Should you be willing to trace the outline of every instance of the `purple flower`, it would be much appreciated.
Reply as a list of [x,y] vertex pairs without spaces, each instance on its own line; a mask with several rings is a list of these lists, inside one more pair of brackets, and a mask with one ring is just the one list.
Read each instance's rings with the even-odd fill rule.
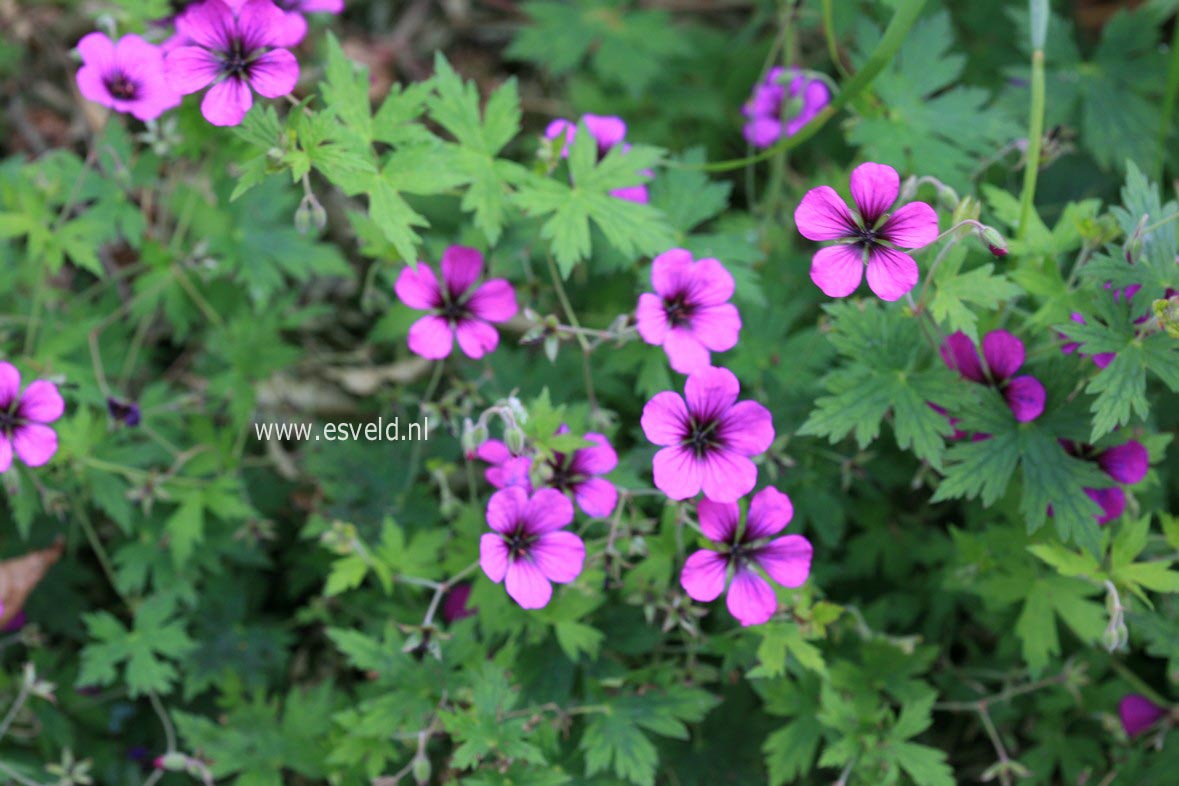
[[729,586],[726,604],[733,616],[746,626],[764,623],[771,618],[776,608],[774,590],[753,568],[760,567],[774,582],[790,588],[798,587],[805,583],[809,575],[813,549],[806,537],[792,534],[770,540],[787,526],[794,514],[789,496],[768,486],[752,498],[744,528],[740,528],[740,509],[736,503],[719,503],[705,498],[696,505],[701,533],[721,546],[718,550],[702,549],[688,556],[681,575],[681,585],[690,597],[701,602],[713,602]]
[[911,202],[888,214],[899,194],[899,175],[891,166],[865,162],[853,170],[849,181],[856,211],[850,210],[840,196],[828,185],[809,190],[796,209],[794,216],[797,228],[804,237],[814,241],[838,240],[837,244],[820,249],[812,259],[811,279],[829,297],[847,297],[859,287],[866,263],[868,286],[882,300],[895,301],[910,291],[919,279],[918,266],[911,256],[896,249],[918,249],[934,241],[938,235],[938,219],[934,209],[924,202]]
[[177,33],[192,43],[170,49],[164,61],[168,78],[174,89],[183,94],[190,94],[212,85],[202,101],[201,110],[207,121],[216,126],[238,125],[253,103],[252,90],[267,98],[274,98],[289,94],[294,88],[299,76],[299,67],[294,55],[279,46],[287,31],[284,13],[269,0],[247,0],[233,4],[220,0],[206,0],[201,4],[190,7],[177,20]]
[[19,371],[8,362],[0,362],[0,474],[11,467],[14,452],[29,467],[43,466],[57,452],[58,442],[56,432],[46,424],[56,421],[64,413],[64,402],[54,383],[42,380],[34,381],[20,394],[21,379]]
[[321,13],[340,14],[344,8],[344,0],[274,0],[275,4],[284,12],[284,20],[281,33],[277,37],[276,45],[290,47],[298,45],[306,37],[307,27],[307,22],[303,15],[313,13]]
[[787,69],[776,67],[769,71],[764,80],[755,86],[750,100],[744,105],[742,112],[748,120],[743,129],[744,136],[751,145],[762,148],[771,146],[783,136],[789,137],[795,135],[829,103],[830,95],[827,86],[820,80],[809,78],[797,68]]
[[1000,390],[1017,421],[1028,422],[1036,419],[1044,410],[1046,395],[1043,385],[1031,375],[1014,376],[1024,362],[1025,350],[1022,341],[1007,331],[997,330],[989,333],[983,339],[981,361],[974,343],[961,330],[948,336],[941,346],[942,357],[949,368],[957,371],[963,377],[977,383],[995,387]]
[[[25,611],[22,609],[0,628],[0,632],[8,633],[18,631],[29,621]],[[0,603],[0,615],[3,615],[3,603]]]
[[162,50],[135,34],[124,35],[116,44],[104,33],[94,32],[83,37],[76,47],[84,63],[75,76],[80,93],[87,99],[122,113],[128,113],[141,120],[151,120],[180,103],[180,96],[168,83],[164,76]]
[[504,442],[497,440],[486,440],[476,450],[475,457],[489,464],[484,473],[488,483],[498,489],[518,486],[531,493],[530,471],[532,459],[528,456],[518,456],[512,453]]
[[[617,502],[618,494],[614,485],[600,476],[610,473],[618,465],[618,456],[605,436],[599,433],[589,432],[584,437],[593,445],[577,449],[567,455],[556,451],[548,464],[549,476],[546,484],[558,490],[571,493],[579,508],[590,518],[605,518],[613,512]],[[567,426],[561,425],[558,434],[569,432]]]
[[687,374],[711,364],[710,351],[725,351],[736,345],[741,325],[740,316],[735,306],[728,302],[734,291],[734,279],[719,261],[709,258],[693,262],[690,252],[682,249],[672,249],[656,257],[652,264],[651,279],[654,292],[640,295],[636,315],[638,332],[646,343],[663,347],[674,371]]
[[1126,734],[1131,737],[1139,735],[1147,730],[1167,714],[1167,711],[1144,696],[1137,694],[1128,694],[1119,702],[1119,715]]
[[753,489],[758,472],[750,457],[766,451],[775,437],[771,414],[763,405],[752,401],[736,402],[740,387],[736,376],[725,368],[705,367],[689,375],[685,385],[685,398],[672,391],[661,392],[648,401],[643,410],[641,424],[648,441],[664,447],[655,454],[653,464],[655,485],[671,499],[680,500],[690,498],[702,490],[709,499],[720,502],[733,502]]
[[[1134,440],[1100,451],[1090,445],[1079,444],[1063,439],[1062,444],[1067,453],[1081,459],[1096,462],[1109,477],[1120,484],[1133,485],[1142,481],[1149,470],[1149,453],[1142,444]],[[1096,517],[1098,525],[1103,525],[1120,516],[1126,508],[1125,490],[1118,486],[1098,489],[1086,488],[1085,493],[1101,506],[1102,513]]]
[[475,615],[476,611],[467,605],[472,586],[468,583],[463,583],[452,588],[446,595],[442,602],[441,613],[444,620],[449,623]]
[[[597,145],[598,159],[602,159],[613,147],[621,145],[624,153],[632,147],[624,141],[628,130],[625,123],[620,117],[585,114],[581,118]],[[545,131],[545,137],[550,140],[563,139],[561,154],[562,158],[568,157],[577,131],[577,123],[567,119],[555,119],[549,123]],[[620,199],[645,204],[650,201],[646,184],[640,184],[610,191],[611,195]],[[651,177],[655,174],[650,170],[640,170],[641,174]]]
[[141,413],[138,404],[132,401],[125,401],[112,397],[108,397],[107,402],[108,414],[115,422],[131,427],[137,426],[141,421]]
[[518,486],[497,491],[490,499],[486,511],[487,523],[494,532],[482,535],[480,545],[480,565],[487,576],[495,583],[504,582],[508,595],[524,609],[537,609],[547,605],[552,595],[551,582],[570,583],[581,573],[585,556],[585,545],[577,535],[562,529],[573,520],[573,505],[565,495],[555,489],[541,489],[531,496]]
[[444,253],[441,261],[442,287],[429,264],[420,261],[416,268],[407,267],[402,270],[395,285],[396,294],[408,307],[433,312],[414,323],[409,331],[408,344],[412,352],[430,359],[441,359],[450,355],[456,337],[462,352],[470,358],[477,359],[494,350],[498,344],[499,336],[492,324],[506,321],[516,314],[518,308],[514,290],[506,279],[492,279],[475,286],[483,271],[484,257],[477,249],[452,245]]
[[[1113,290],[1113,297],[1115,302],[1124,298],[1128,303],[1140,291],[1141,286],[1137,284],[1132,284],[1120,289],[1114,289],[1111,283],[1106,282],[1104,286],[1106,290]],[[1117,356],[1115,352],[1094,353],[1091,358],[1098,367],[1103,369],[1109,366]],[[1061,346],[1061,351],[1067,355],[1077,351],[1078,357],[1090,357],[1084,353],[1079,352],[1082,343],[1076,342],[1067,342]],[[1083,325],[1087,324],[1085,317],[1078,312],[1072,312],[1070,319],[1074,322]],[[1142,324],[1150,320],[1151,316],[1149,311],[1134,320],[1135,324]],[[1175,290],[1167,287],[1164,293],[1164,300],[1178,294]],[[1064,334],[1059,334],[1061,338],[1065,338]]]

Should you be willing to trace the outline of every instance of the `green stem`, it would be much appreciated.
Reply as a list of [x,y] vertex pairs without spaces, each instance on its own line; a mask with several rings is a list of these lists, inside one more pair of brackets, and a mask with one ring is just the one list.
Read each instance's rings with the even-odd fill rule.
[[842,78],[846,79],[851,75],[843,64],[839,55],[838,44],[835,37],[833,4],[832,0],[822,0],[822,15],[824,31],[829,57]]
[[1156,180],[1162,178],[1166,161],[1167,141],[1170,134],[1171,124],[1179,91],[1179,17],[1174,22],[1174,30],[1170,47],[1171,51],[1161,115],[1158,143],[1158,156],[1156,170]]
[[1164,697],[1117,659],[1111,655],[1108,662],[1111,668],[1137,692],[1160,706],[1166,707],[1171,705],[1172,701]]
[[1031,103],[1028,133],[1028,141],[1018,234],[1018,239],[1025,239],[1034,209],[1033,204],[1040,165],[1046,101],[1044,55],[1043,49],[1037,49],[1033,52],[1032,61],[1031,86]]
[[17,696],[10,708],[8,712],[0,723],[0,739],[3,739],[20,710],[24,705],[28,697],[30,688],[29,681],[25,679]]
[[777,144],[756,155],[744,158],[710,163],[692,167],[714,172],[728,171],[741,168],[767,159],[779,153],[793,149],[812,137],[843,108],[868,88],[881,71],[890,63],[900,49],[909,31],[925,5],[926,0],[901,0],[879,43],[862,68],[846,81],[845,85],[821,111],[794,136],[784,138]]

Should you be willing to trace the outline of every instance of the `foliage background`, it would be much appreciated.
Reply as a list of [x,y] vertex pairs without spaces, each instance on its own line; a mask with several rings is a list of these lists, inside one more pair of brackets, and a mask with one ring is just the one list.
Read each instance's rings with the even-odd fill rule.
[[[351,2],[342,18],[317,25],[299,52],[307,114],[280,102],[252,113],[238,132],[207,126],[192,100],[151,132],[77,97],[69,48],[105,16],[132,31],[167,13],[166,2],[1,2],[0,7],[0,352],[27,373],[63,382],[69,404],[52,464],[5,473],[0,548],[11,557],[65,538],[65,554],[27,601],[28,624],[3,638],[3,691],[17,709],[0,724],[5,776],[21,782],[187,782],[203,772],[155,771],[150,759],[169,750],[202,760],[216,781],[235,784],[410,782],[497,784],[913,783],[1170,784],[1179,759],[1173,736],[1130,741],[1115,720],[1118,699],[1134,690],[1164,703],[1179,680],[1177,477],[1169,445],[1176,426],[1174,341],[1157,333],[1140,353],[1130,309],[1113,309],[1102,283],[1146,283],[1151,300],[1175,283],[1173,223],[1146,239],[1148,265],[1118,266],[1141,215],[1172,216],[1178,147],[1164,111],[1174,87],[1174,4],[1054,3],[1045,50],[1049,139],[1032,221],[1017,227],[1029,113],[1029,19],[1025,2],[928,3],[898,53],[851,106],[787,156],[713,175],[698,164],[746,156],[738,110],[767,63],[782,56],[833,76],[863,67],[901,1],[831,3],[831,60],[820,2]],[[435,259],[454,242],[488,248],[491,273],[512,279],[523,303],[566,320],[547,267],[555,261],[580,323],[604,329],[647,288],[649,256],[676,245],[723,260],[737,278],[743,340],[722,360],[773,413],[778,437],[759,474],[789,494],[817,554],[809,584],[779,596],[787,611],[767,626],[740,630],[719,606],[691,605],[678,586],[690,510],[649,492],[651,453],[637,420],[651,394],[681,387],[658,349],[634,342],[584,352],[568,339],[551,362],[540,344],[517,345],[531,325],[518,317],[486,362],[422,363],[403,344],[412,315],[391,290],[405,258]],[[970,422],[997,434],[994,402],[951,380],[906,310],[863,299],[829,307],[807,276],[813,245],[800,241],[789,216],[808,187],[843,184],[851,164],[868,159],[941,179],[1013,241],[1004,261],[965,240],[938,270],[929,305],[940,324],[976,334],[1004,324],[1029,343],[1029,364],[1050,390],[1050,411],[1039,425],[990,444],[953,445],[923,398],[949,384]],[[623,460],[612,478],[625,492],[615,520],[579,523],[592,554],[582,577],[541,612],[523,613],[479,573],[472,574],[472,618],[436,621],[433,590],[400,579],[448,580],[475,560],[488,490],[460,448],[461,421],[515,392],[529,412],[529,436],[542,445],[558,422],[609,433]],[[602,165],[570,187],[536,155],[546,122],[587,112],[622,115],[629,125],[628,172],[655,164],[651,209],[637,210],[602,196],[628,174]],[[1120,521],[1099,530],[1079,491],[1093,476],[1047,449],[1061,436],[1104,444],[1138,438],[1155,463]],[[259,443],[254,421],[358,421],[423,414],[439,425],[428,443]],[[1078,310],[1095,328],[1077,339],[1124,354],[1111,374],[1060,353],[1057,331]],[[322,233],[295,228],[304,182],[327,211]],[[106,415],[108,394],[140,403],[143,425],[121,428]],[[21,698],[26,662],[55,687],[55,701]]]

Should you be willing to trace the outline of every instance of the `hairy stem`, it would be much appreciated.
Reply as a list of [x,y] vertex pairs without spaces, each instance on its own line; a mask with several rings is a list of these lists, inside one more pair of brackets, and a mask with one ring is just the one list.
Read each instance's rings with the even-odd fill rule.
[[1044,54],[1043,50],[1038,48],[1033,52],[1032,61],[1031,90],[1031,104],[1028,134],[1028,144],[1021,200],[1021,207],[1018,236],[1022,240],[1026,238],[1034,207],[1033,206],[1041,158],[1046,96]]

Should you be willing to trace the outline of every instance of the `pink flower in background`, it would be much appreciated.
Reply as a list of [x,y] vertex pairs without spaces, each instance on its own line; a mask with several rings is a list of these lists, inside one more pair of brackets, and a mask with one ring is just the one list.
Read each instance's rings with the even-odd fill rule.
[[953,333],[944,340],[941,349],[943,359],[949,368],[956,371],[963,377],[977,383],[996,387],[1003,395],[1016,420],[1023,422],[1035,420],[1044,410],[1046,395],[1044,387],[1036,378],[1029,375],[1014,376],[1023,364],[1025,353],[1023,342],[1007,331],[997,330],[989,333],[982,339],[982,360],[974,344],[969,337],[960,331]]
[[[620,145],[624,153],[632,147],[625,142],[628,127],[620,117],[585,114],[582,119],[588,131],[596,142],[599,161],[613,148]],[[568,157],[577,132],[577,122],[562,118],[551,121],[545,131],[545,138],[552,140],[563,138],[561,157]],[[612,190],[611,195],[619,199],[645,204],[650,201],[646,184],[639,184],[633,186]],[[641,170],[640,173],[652,178],[655,174],[650,170]]]
[[750,457],[764,452],[774,440],[774,430],[770,412],[761,404],[751,401],[736,402],[740,387],[736,376],[728,369],[707,367],[690,374],[685,385],[685,397],[669,390],[656,394],[644,407],[640,423],[647,439],[663,448],[655,454],[653,465],[655,485],[671,499],[680,500],[690,498],[702,490],[709,499],[720,502],[733,502],[753,489],[758,472]]
[[[554,452],[552,460],[548,463],[549,477],[546,483],[553,488],[572,494],[579,508],[590,518],[602,518],[610,515],[616,506],[618,494],[614,485],[600,476],[605,475],[614,470],[618,463],[617,455],[606,437],[599,433],[585,433],[585,439],[593,444],[575,450],[569,454]],[[563,424],[557,433],[567,433],[569,428]]]
[[344,9],[344,0],[274,0],[275,4],[283,11],[285,16],[282,31],[277,37],[277,44],[286,47],[292,47],[298,45],[305,38],[308,26],[304,15],[314,13],[340,14]]
[[775,67],[768,72],[764,81],[755,85],[751,98],[743,107],[742,112],[748,120],[743,129],[744,136],[749,143],[757,147],[769,147],[784,136],[789,137],[795,135],[829,103],[830,95],[828,88],[822,81],[805,76],[798,68],[785,69],[781,67]]
[[64,402],[54,383],[42,380],[34,381],[21,393],[21,379],[19,371],[8,362],[0,362],[0,474],[11,468],[14,453],[29,467],[44,466],[57,451],[58,439],[55,431],[47,425],[59,419],[64,412]]
[[850,179],[851,191],[856,208],[854,213],[830,186],[822,186],[809,190],[796,209],[794,216],[797,228],[804,237],[814,241],[840,241],[817,251],[812,260],[811,279],[829,297],[847,297],[860,286],[866,265],[869,288],[882,300],[895,301],[909,292],[918,281],[919,270],[914,258],[896,249],[918,249],[934,241],[938,235],[938,219],[935,210],[924,202],[911,202],[888,214],[899,196],[899,175],[891,166],[865,162],[853,170]]
[[486,440],[477,448],[475,457],[489,464],[485,471],[485,478],[490,485],[499,489],[518,486],[530,492],[531,488],[530,476],[531,460],[530,456],[518,456],[512,453],[506,444],[499,440]]
[[456,337],[462,353],[475,360],[497,348],[499,336],[492,324],[506,321],[516,314],[518,307],[514,290],[506,279],[492,279],[475,286],[483,271],[484,258],[477,249],[453,245],[444,252],[441,262],[442,285],[428,263],[419,262],[416,269],[408,266],[402,270],[395,285],[396,294],[408,307],[433,312],[413,323],[408,336],[408,347],[418,355],[431,359],[440,359],[450,355]]
[[[1103,450],[1098,450],[1092,446],[1062,440],[1063,448],[1072,456],[1097,463],[1106,474],[1119,484],[1134,485],[1142,481],[1149,470],[1149,453],[1142,444],[1134,440]],[[1100,526],[1120,516],[1126,508],[1126,499],[1124,490],[1119,485],[1106,488],[1096,489],[1086,488],[1085,493],[1101,506],[1102,512],[1096,519]]]
[[83,37],[76,46],[84,65],[77,71],[76,80],[80,92],[86,99],[145,121],[157,118],[165,111],[180,104],[180,95],[169,85],[164,75],[162,50],[135,34],[124,35],[116,44],[104,33],[94,32]]
[[813,547],[804,536],[790,535],[771,539],[787,526],[793,515],[792,503],[787,495],[769,486],[753,497],[743,530],[740,526],[740,509],[736,503],[719,503],[705,498],[697,506],[700,529],[704,535],[719,546],[717,550],[701,549],[688,556],[681,575],[681,585],[691,598],[703,602],[712,602],[729,586],[726,604],[733,616],[745,626],[764,623],[772,617],[776,607],[776,599],[772,587],[754,568],[761,568],[771,580],[789,588],[801,587],[809,576]]
[[740,316],[735,306],[728,302],[734,293],[734,279],[719,261],[709,258],[693,261],[690,252],[682,249],[673,249],[659,255],[652,262],[651,279],[655,293],[643,293],[639,298],[636,316],[638,332],[646,343],[663,347],[674,370],[685,374],[710,365],[711,359],[710,351],[725,351],[736,345],[741,325]]
[[285,14],[271,0],[248,0],[232,3],[221,0],[206,0],[201,4],[190,7],[176,19],[177,33],[191,43],[170,49],[164,61],[168,78],[173,88],[183,94],[194,93],[211,85],[201,104],[202,115],[214,126],[231,126],[239,124],[253,104],[252,90],[267,98],[275,98],[289,94],[298,80],[299,68],[295,56],[279,44],[288,32]]
[[451,623],[464,618],[475,616],[476,610],[467,605],[472,586],[468,583],[463,583],[452,588],[446,595],[442,603],[441,612],[444,621]]
[[1137,694],[1128,694],[1119,702],[1119,714],[1124,730],[1128,736],[1133,737],[1145,732],[1167,714],[1167,711],[1144,696]]
[[541,608],[547,605],[552,595],[551,582],[570,583],[581,573],[585,556],[585,545],[578,536],[562,529],[573,521],[573,505],[565,495],[554,489],[542,489],[530,496],[518,486],[497,491],[489,501],[486,513],[487,523],[494,532],[482,535],[480,545],[480,565],[488,578],[497,583],[503,581],[509,596],[525,609]]

